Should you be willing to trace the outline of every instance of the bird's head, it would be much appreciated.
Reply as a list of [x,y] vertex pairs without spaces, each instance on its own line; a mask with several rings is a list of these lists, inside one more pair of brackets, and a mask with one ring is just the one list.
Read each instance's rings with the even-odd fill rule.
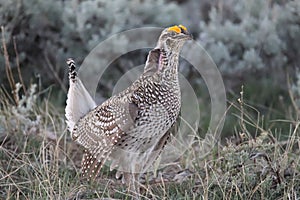
[[179,52],[181,48],[187,40],[191,40],[192,39],[192,35],[190,34],[185,26],[181,25],[174,25],[176,26],[169,27],[163,30],[159,38],[157,46],[158,48],[162,48],[168,51],[177,52]]

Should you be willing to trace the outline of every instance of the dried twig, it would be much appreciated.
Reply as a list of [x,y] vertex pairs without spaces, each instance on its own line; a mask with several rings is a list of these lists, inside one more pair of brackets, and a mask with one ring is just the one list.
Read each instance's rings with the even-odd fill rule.
[[16,92],[16,86],[15,81],[13,77],[13,75],[10,64],[9,59],[8,51],[7,51],[5,39],[4,32],[5,31],[3,26],[1,26],[2,36],[2,42],[3,52],[5,60],[5,67],[6,73],[9,83],[11,90],[13,94],[14,102],[15,100],[16,105],[18,105],[18,98]]
[[20,65],[18,52],[16,42],[14,37],[13,36],[14,51],[15,49],[16,58],[16,62],[18,73],[19,79],[22,85],[23,90],[26,96],[27,93],[26,91],[26,87],[25,85],[21,74]]
[[49,59],[46,55],[45,53],[44,55],[47,65],[51,71],[54,77],[57,81],[61,87],[64,92],[67,93],[67,89],[66,89],[65,85],[62,80],[54,69],[54,68]]

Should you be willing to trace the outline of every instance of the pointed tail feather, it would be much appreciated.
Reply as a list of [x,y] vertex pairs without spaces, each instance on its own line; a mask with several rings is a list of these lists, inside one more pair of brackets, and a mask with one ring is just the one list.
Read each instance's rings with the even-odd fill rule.
[[69,58],[67,61],[67,62],[69,69],[69,80],[73,82],[75,82],[77,77],[77,73],[75,69],[76,69],[75,61],[73,59]]
[[91,96],[82,83],[78,76],[76,71],[76,67],[75,63],[73,59],[68,59],[67,62],[69,69],[69,87],[66,104],[67,104],[65,110],[65,114],[69,131],[72,132],[75,125],[77,121],[91,110],[95,108],[96,104]]
[[83,156],[82,163],[82,177],[87,179],[89,181],[94,180],[98,175],[105,162],[107,159],[108,155],[104,155],[104,157],[100,160],[99,160],[96,158],[86,150]]

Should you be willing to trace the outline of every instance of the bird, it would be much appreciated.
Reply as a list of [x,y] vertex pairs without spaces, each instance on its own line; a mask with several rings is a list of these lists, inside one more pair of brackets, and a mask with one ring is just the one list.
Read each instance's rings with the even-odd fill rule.
[[[192,39],[192,35],[188,31],[186,27],[182,25],[174,25],[163,30],[159,36],[157,44],[148,54],[143,73],[127,88],[119,93],[112,96],[101,104],[97,105],[77,75],[75,63],[73,59],[68,59],[67,64],[69,68],[69,87],[66,104],[65,113],[67,126],[73,140],[83,147],[84,151],[81,168],[82,176],[90,180],[96,178],[104,164],[110,160],[110,170],[117,169],[116,176],[118,179],[123,175],[122,182],[129,185],[134,182],[138,181],[139,174],[145,173],[151,166],[159,156],[170,137],[171,129],[174,125],[179,115],[181,106],[181,94],[178,75],[179,59],[180,52],[185,42]],[[132,187],[138,187],[134,183]]]

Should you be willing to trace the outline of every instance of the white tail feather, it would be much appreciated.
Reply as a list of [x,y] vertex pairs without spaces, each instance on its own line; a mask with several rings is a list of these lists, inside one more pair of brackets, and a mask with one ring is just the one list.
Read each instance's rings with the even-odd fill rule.
[[[65,110],[66,122],[69,130],[71,133],[77,121],[91,110],[95,108],[97,106],[95,102],[78,77],[76,73],[74,73],[73,72],[71,68],[69,73],[71,74],[73,73],[73,78],[70,74],[69,77],[69,88],[67,96],[66,106]],[[68,63],[69,67],[71,66],[69,65],[75,65],[73,60],[69,59],[67,63]]]

